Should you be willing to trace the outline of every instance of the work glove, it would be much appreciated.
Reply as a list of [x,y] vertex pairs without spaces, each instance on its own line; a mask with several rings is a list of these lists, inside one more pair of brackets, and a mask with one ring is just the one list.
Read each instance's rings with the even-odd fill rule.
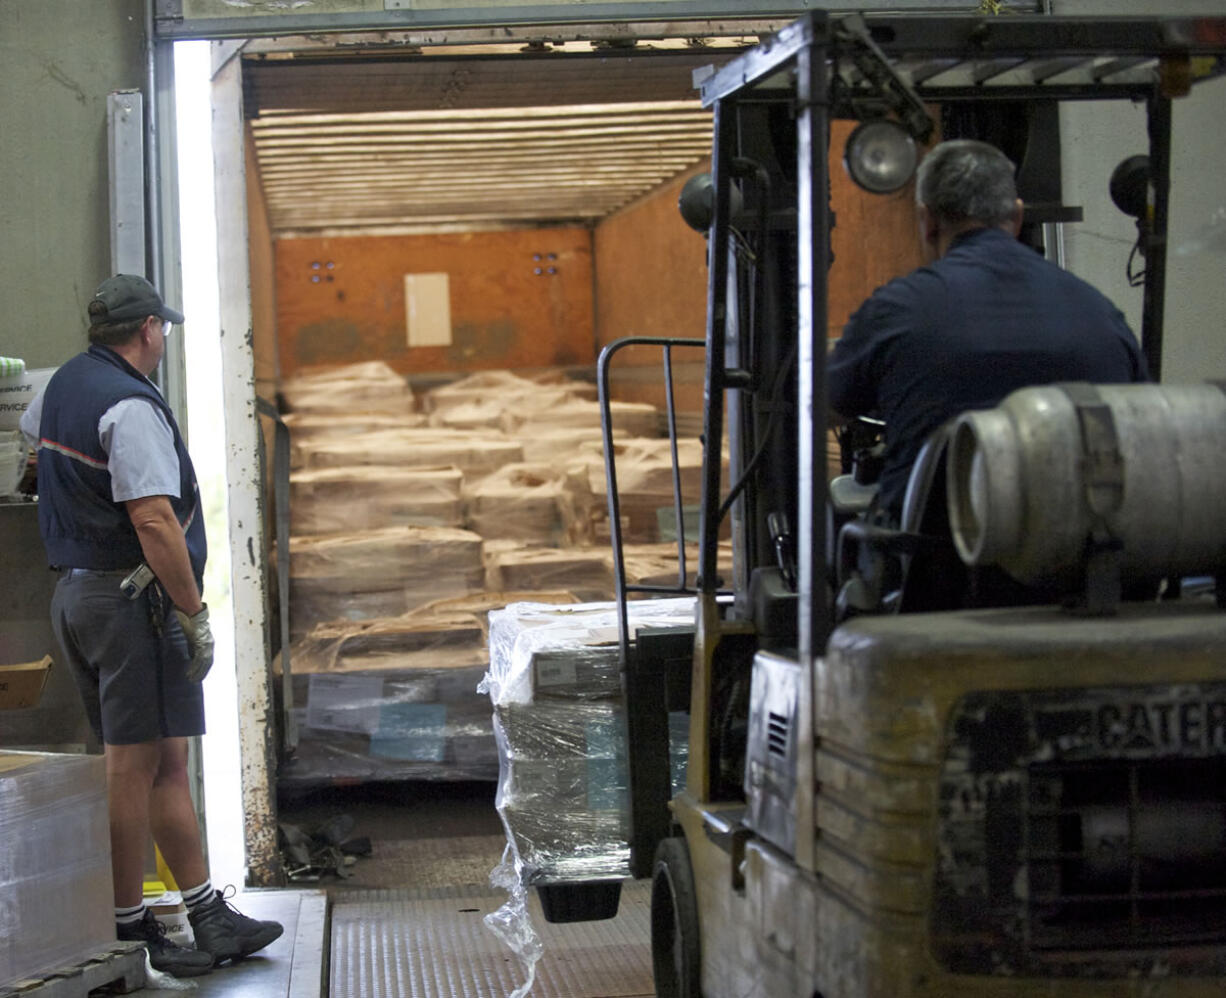
[[203,604],[201,608],[195,615],[190,616],[175,606],[173,611],[185,635],[191,656],[186,673],[188,680],[194,682],[203,680],[213,664],[214,650],[214,639],[210,629],[207,605]]

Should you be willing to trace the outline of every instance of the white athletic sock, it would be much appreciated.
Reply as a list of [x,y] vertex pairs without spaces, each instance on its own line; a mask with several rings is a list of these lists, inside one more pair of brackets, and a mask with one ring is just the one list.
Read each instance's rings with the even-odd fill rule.
[[203,883],[193,888],[181,890],[181,896],[185,906],[189,911],[213,898],[214,894],[214,889],[211,883],[211,879],[206,879]]

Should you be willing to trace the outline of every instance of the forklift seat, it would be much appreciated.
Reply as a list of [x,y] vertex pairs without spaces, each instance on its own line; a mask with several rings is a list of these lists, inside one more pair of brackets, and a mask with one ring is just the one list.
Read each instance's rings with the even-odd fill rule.
[[945,459],[950,437],[949,425],[938,429],[922,446],[913,465],[905,494],[900,524],[896,526],[884,521],[883,511],[873,510],[842,525],[838,533],[834,568],[837,591],[835,613],[838,621],[863,613],[900,612],[903,608],[903,596],[913,563],[928,561],[932,552],[942,546],[948,549],[958,567],[962,565],[954,548],[945,505]]
[[844,524],[838,534],[835,565],[837,593],[835,607],[836,623],[859,614],[927,612],[962,608],[1016,605],[1035,602],[1040,594],[1017,583],[996,567],[969,568],[958,554],[953,538],[948,509],[946,464],[955,421],[951,421],[934,432],[921,447],[910,474],[898,526],[872,522],[873,512]]

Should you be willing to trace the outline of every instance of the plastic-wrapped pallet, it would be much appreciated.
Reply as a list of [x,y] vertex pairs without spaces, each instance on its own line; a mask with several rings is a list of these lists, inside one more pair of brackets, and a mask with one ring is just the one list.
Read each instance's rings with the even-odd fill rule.
[[336,412],[376,412],[409,413],[414,409],[414,398],[405,378],[381,361],[370,361],[341,367],[307,370],[286,380],[281,387],[281,394],[289,411]]
[[104,758],[100,756],[66,755],[25,752],[0,752],[0,901],[0,992],[11,984],[66,964],[75,963],[113,945],[115,937]]
[[591,510],[595,500],[588,487],[585,469],[580,465],[571,466],[542,463],[518,463],[508,465],[489,475],[468,492],[468,527],[486,539],[515,539],[547,545],[576,544],[592,540]]
[[319,622],[395,616],[444,596],[465,594],[483,588],[482,538],[468,531],[449,528],[407,526],[348,533],[290,538],[290,572],[291,632],[298,637]]
[[[672,453],[669,439],[626,437],[614,440],[614,451],[621,517],[623,522],[623,541],[630,543],[651,543],[669,539],[662,534],[661,522],[675,522],[675,500]],[[702,476],[702,444],[696,439],[677,439],[677,464],[683,504],[696,504],[701,496]],[[597,495],[607,495],[607,484],[603,446],[587,444],[581,448],[580,457],[588,466],[591,491]],[[727,470],[725,461],[722,487],[727,488]]]
[[426,416],[417,413],[397,414],[357,412],[335,413],[287,413],[282,417],[290,432],[290,468],[297,469],[304,467],[310,450],[322,440],[328,438],[339,438],[375,432],[406,430],[426,426]]
[[[334,622],[317,625],[291,649],[293,702],[299,737],[297,753],[278,770],[281,787],[309,787],[341,782],[413,780],[495,780],[499,766],[488,698],[476,689],[489,664],[485,614],[491,609],[524,598],[524,594],[482,594],[437,601],[399,617],[359,622]],[[570,594],[557,592],[543,597],[557,603],[575,602]]]
[[492,590],[516,590],[527,591],[561,589],[573,592],[583,599],[605,599],[613,594],[612,553],[603,547],[559,549],[527,546],[524,542],[492,540],[486,546],[486,586]]
[[496,778],[497,760],[488,708],[476,689],[485,668],[484,628],[475,613],[442,610],[358,623],[339,622],[319,625],[292,647],[294,712],[300,739],[295,756],[279,773],[279,785],[298,787],[343,782],[385,780],[476,780]]
[[[623,548],[624,565],[626,580],[629,584],[660,586],[676,586],[679,580],[679,561],[677,544],[673,542],[650,544],[626,544]],[[733,580],[732,546],[730,542],[721,542],[717,549],[717,571],[721,587],[731,587]],[[686,544],[686,565],[688,586],[694,586],[699,563],[699,548],[697,543]]]
[[[526,462],[555,462],[559,455],[567,455],[572,462],[576,458],[586,467],[589,462],[587,455],[602,453],[603,440],[601,427],[598,423],[594,425],[579,425],[568,427],[554,427],[537,430],[521,438]],[[615,441],[622,439],[623,434],[615,433]],[[605,493],[601,492],[599,496],[603,503]]]
[[576,881],[621,878],[629,875],[628,783],[623,709],[613,700],[543,701],[528,705],[510,704],[495,707],[494,728],[500,771],[496,804],[512,846],[520,876],[526,886]]
[[[601,424],[601,408],[597,402],[577,400],[559,399],[556,403],[534,407],[524,407],[506,411],[503,427],[508,433],[526,437],[554,429],[585,425],[599,428]],[[610,401],[610,415],[614,430],[631,437],[658,437],[662,429],[661,413],[655,406],[648,403],[615,401]]]
[[469,665],[461,665],[457,648],[450,650],[451,665],[442,668],[402,667],[395,653],[351,657],[344,672],[293,676],[294,712],[300,739],[293,759],[280,768],[277,781],[281,787],[303,787],[336,783],[405,780],[496,780],[498,764],[488,702],[475,691],[485,669],[479,649],[469,652]]
[[359,466],[294,471],[290,478],[290,502],[291,530],[296,536],[373,529],[404,525],[459,527],[463,525],[463,505],[461,497],[462,473],[454,467],[421,468],[417,467],[396,468]]
[[523,445],[517,441],[498,436],[490,431],[471,432],[434,428],[382,430],[344,436],[330,436],[304,443],[301,452],[303,466],[307,468],[349,467],[361,465],[407,467],[454,466],[464,473],[467,481],[490,473],[507,464],[523,461]]
[[[628,877],[626,749],[615,604],[605,603],[557,607],[523,602],[490,613],[490,669],[484,684],[494,706],[494,731],[498,743],[500,772],[496,804],[506,829],[516,872],[523,885]],[[694,620],[693,598],[635,602],[629,609],[631,628],[689,625]]]
[[504,371],[483,371],[432,390],[425,398],[425,407],[431,414],[431,422],[445,425],[449,418],[448,414],[461,410],[471,411],[478,409],[500,414],[528,407],[535,409],[572,401],[582,401],[591,397],[592,384],[562,379],[553,379],[548,384]]

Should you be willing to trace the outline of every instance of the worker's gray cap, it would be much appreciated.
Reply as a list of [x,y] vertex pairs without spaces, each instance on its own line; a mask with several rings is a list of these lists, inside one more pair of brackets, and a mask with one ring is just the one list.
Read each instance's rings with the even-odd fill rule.
[[106,306],[106,316],[91,315],[94,321],[119,322],[132,320],[154,315],[177,324],[184,322],[183,314],[165,304],[158,292],[150,282],[141,276],[120,274],[104,280],[98,287],[93,300]]

